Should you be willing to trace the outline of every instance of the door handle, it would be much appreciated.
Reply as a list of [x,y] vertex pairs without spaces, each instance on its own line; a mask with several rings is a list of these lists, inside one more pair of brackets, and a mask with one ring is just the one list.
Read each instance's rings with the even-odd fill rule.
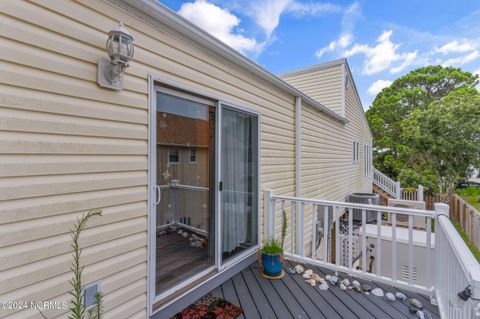
[[155,192],[155,205],[158,205],[160,203],[161,197],[161,190],[159,186],[157,185],[154,186]]

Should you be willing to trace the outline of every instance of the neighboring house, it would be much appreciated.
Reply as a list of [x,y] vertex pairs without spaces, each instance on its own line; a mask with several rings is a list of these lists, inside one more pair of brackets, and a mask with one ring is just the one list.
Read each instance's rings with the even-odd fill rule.
[[[345,201],[352,192],[372,192],[371,148],[372,138],[346,59],[277,77],[185,20],[156,1],[30,1],[1,0],[0,128],[0,300],[34,301],[38,300],[69,301],[71,251],[69,230],[81,214],[93,208],[103,208],[103,216],[91,221],[82,236],[85,284],[98,282],[105,294],[106,318],[145,318],[151,315],[164,316],[186,305],[255,259],[262,240],[263,224],[263,191],[270,188],[275,194]],[[118,92],[97,86],[97,60],[106,57],[105,44],[107,33],[121,20],[134,37],[135,55],[124,76],[124,89]],[[38,318],[38,312],[32,308],[0,313],[0,317]],[[66,310],[44,310],[46,317],[65,316]],[[311,80],[307,88],[296,76]],[[306,211],[306,222],[312,216]]]

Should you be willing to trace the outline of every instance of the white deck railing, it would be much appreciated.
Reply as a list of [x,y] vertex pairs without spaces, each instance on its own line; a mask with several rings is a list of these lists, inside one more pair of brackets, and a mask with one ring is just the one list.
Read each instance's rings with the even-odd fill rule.
[[384,174],[378,170],[374,168],[373,171],[373,183],[376,185],[388,194],[394,198],[399,199],[401,198],[401,193],[400,182],[395,181]]
[[394,180],[390,178],[378,170],[374,168],[374,174],[373,183],[389,195],[395,199],[409,200],[414,201],[424,201],[424,189],[422,185],[418,185],[418,188],[401,188],[400,182]]
[[[456,294],[468,286],[472,286],[473,298],[480,298],[480,267],[448,218],[448,204],[435,204],[435,211],[419,210],[395,207],[380,206],[275,195],[270,191],[264,191],[265,219],[264,225],[265,239],[280,238],[282,220],[286,217],[287,223],[285,257],[300,262],[308,263],[362,278],[380,282],[397,287],[431,296],[433,301],[437,298],[442,318],[472,318],[476,302],[470,300],[466,302],[460,301]],[[425,218],[426,230],[422,231],[413,228],[413,218]],[[408,216],[408,228],[397,226],[397,215]],[[436,238],[432,233],[432,221],[437,215]],[[371,265],[371,243],[375,246],[375,257]],[[374,216],[376,220],[373,225],[367,223],[367,216]],[[388,225],[383,221],[391,215],[392,224]],[[321,236],[320,245],[317,244],[317,236]],[[318,232],[319,227],[324,229],[323,234]],[[383,251],[385,256],[382,256],[382,244],[386,247]],[[321,219],[321,223],[316,222]]]
[[[439,212],[437,217],[436,230],[435,265],[436,265],[435,290],[439,308],[442,318],[456,319],[471,318],[476,318],[480,317],[480,308],[479,301],[472,299],[480,299],[480,266],[448,218],[448,205],[443,205],[435,209]],[[471,299],[464,301],[458,297],[458,293],[468,287],[471,289]]]
[[422,185],[419,185],[418,188],[401,188],[401,194],[400,198],[403,200],[418,201],[424,201],[424,190]]

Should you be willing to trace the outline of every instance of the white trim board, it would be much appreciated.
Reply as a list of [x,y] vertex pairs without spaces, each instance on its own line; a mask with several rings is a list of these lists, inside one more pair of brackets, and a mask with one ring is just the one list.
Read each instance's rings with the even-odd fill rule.
[[316,101],[249,59],[182,17],[158,1],[150,0],[128,1],[130,0],[103,0],[148,23],[157,29],[162,27],[162,25],[167,27],[206,49],[206,52],[214,53],[239,67],[244,71],[251,74],[260,79],[281,90],[294,96],[299,96],[309,104],[323,113],[332,118],[343,123],[347,123],[345,119],[320,103]]
[[[148,243],[148,285],[147,292],[149,316],[157,314],[171,303],[167,303],[153,312],[153,306],[170,295],[187,286],[194,283],[210,273],[217,272],[211,277],[196,286],[205,285],[219,276],[227,272],[233,267],[256,253],[260,247],[261,233],[260,185],[261,177],[260,168],[261,114],[255,107],[239,105],[227,98],[215,95],[207,91],[165,78],[150,74],[149,79],[149,131],[148,162]],[[163,85],[200,96],[197,98],[211,101],[216,99],[218,108],[216,114],[216,133],[215,154],[217,163],[221,163],[220,143],[221,139],[221,115],[223,107],[252,115],[257,118],[257,216],[257,244],[226,261],[222,265],[221,254],[221,227],[215,227],[215,264],[199,273],[188,280],[177,285],[157,296],[155,295],[156,277],[155,271],[156,259],[156,195],[156,152],[155,148],[156,140],[156,92],[163,89]],[[220,201],[218,185],[221,166],[217,164],[215,172],[215,206],[216,226],[221,224],[219,207]],[[191,289],[173,300],[177,301],[189,294]],[[173,94],[175,90],[168,90]]]

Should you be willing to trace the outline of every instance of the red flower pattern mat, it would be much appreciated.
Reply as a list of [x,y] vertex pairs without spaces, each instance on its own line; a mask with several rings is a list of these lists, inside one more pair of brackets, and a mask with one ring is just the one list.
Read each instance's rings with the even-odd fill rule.
[[216,297],[209,293],[195,302],[195,303],[191,305],[186,308],[181,312],[172,317],[171,319],[234,319],[238,317],[243,312],[241,308],[231,303],[220,298]]

